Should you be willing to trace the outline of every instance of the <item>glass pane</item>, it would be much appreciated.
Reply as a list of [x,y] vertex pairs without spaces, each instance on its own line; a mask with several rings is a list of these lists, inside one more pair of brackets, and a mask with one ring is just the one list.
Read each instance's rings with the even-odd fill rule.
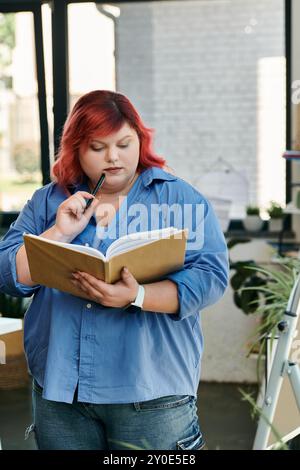
[[35,56],[34,41],[33,16],[31,12],[12,14],[0,14],[0,211],[11,211],[20,210],[31,196],[34,190],[41,186],[42,178],[40,167],[40,139]]
[[87,92],[98,89],[106,89],[115,90],[115,61],[114,50],[115,46],[114,37],[114,22],[111,17],[110,9],[114,7],[106,6],[107,10],[104,7],[98,6],[92,3],[83,3],[69,4],[68,9],[69,56],[69,69],[70,83],[69,87],[70,97],[70,107],[72,107],[74,102],[82,95]]
[[[164,157],[176,173],[201,189],[200,179],[205,173],[218,168],[219,157],[226,162],[225,170],[240,175],[248,194],[248,203],[260,205],[262,209],[269,205],[269,200],[285,203],[285,162],[282,156],[285,146],[285,70],[284,27],[284,0],[254,0],[243,2],[236,0],[217,1],[186,0],[181,2],[172,1],[148,2],[127,2],[118,4],[119,14],[115,19],[116,69],[117,89],[127,95],[137,107],[147,125],[155,129],[155,151]],[[230,185],[222,184],[207,196],[233,198],[231,217],[244,217],[246,203],[237,205],[238,196]],[[103,41],[93,49],[93,60],[98,61]],[[77,30],[78,49],[84,35]],[[84,91],[97,86],[85,80],[87,87]]]

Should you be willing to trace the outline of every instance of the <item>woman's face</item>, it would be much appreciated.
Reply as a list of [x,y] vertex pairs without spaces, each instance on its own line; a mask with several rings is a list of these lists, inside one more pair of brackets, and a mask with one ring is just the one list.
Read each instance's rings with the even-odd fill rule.
[[[135,130],[126,123],[117,132],[105,137],[96,136],[90,141],[86,150],[80,150],[79,157],[80,163],[83,170],[88,177],[92,187],[94,187],[103,171],[106,175],[105,180],[101,188],[101,193],[115,193],[126,189],[131,183],[135,176],[137,167],[139,162],[140,144],[138,136]],[[116,170],[110,170],[110,168],[116,168]]]

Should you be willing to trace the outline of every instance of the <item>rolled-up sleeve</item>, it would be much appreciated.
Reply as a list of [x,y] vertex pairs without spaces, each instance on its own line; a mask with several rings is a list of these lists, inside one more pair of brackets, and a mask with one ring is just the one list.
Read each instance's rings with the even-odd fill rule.
[[195,314],[204,308],[215,303],[221,298],[225,291],[228,284],[229,270],[229,266],[227,245],[219,223],[210,203],[198,193],[196,193],[195,202],[203,205],[203,217],[196,225],[196,235],[201,242],[201,247],[194,249],[188,249],[189,243],[187,246],[184,265],[182,269],[166,275],[163,279],[167,279],[176,283],[178,292],[179,310],[174,314],[169,315],[173,320],[178,321]]
[[17,281],[16,264],[16,255],[23,242],[23,233],[39,234],[42,230],[37,226],[41,219],[41,205],[39,190],[34,193],[31,200],[28,200],[18,217],[11,225],[8,231],[0,242],[0,291],[7,294],[18,297],[28,297],[34,294],[40,287],[40,285],[30,286],[22,284]]

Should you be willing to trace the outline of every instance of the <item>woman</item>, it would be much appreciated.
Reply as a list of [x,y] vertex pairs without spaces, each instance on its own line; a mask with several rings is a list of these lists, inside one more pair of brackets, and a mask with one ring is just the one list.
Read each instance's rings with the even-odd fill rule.
[[[210,204],[197,190],[183,180],[163,170],[166,161],[153,153],[151,129],[145,127],[131,102],[122,94],[109,91],[93,91],[79,98],[65,124],[59,154],[52,170],[54,181],[35,192],[7,233],[0,245],[0,290],[14,296],[34,296],[24,321],[24,343],[29,369],[33,377],[33,423],[27,430],[27,435],[34,430],[38,449],[125,449],[131,447],[149,449],[201,449],[204,443],[198,420],[196,402],[203,342],[200,321],[200,310],[218,300],[224,292],[228,278],[228,264],[226,243]],[[154,282],[141,287],[129,271],[123,270],[119,281],[110,285],[85,273],[74,273],[74,282],[90,300],[32,283],[22,236],[25,231],[53,240],[97,246],[104,254],[111,243],[136,220],[130,211],[137,202],[147,210],[143,220],[155,224],[161,215],[149,210],[162,204],[177,210],[198,209],[185,218],[184,225],[189,224],[196,242],[188,241],[184,267]],[[96,197],[89,194],[104,171],[106,178]],[[85,211],[86,200],[93,198],[91,206]],[[171,225],[165,216],[163,224]]]

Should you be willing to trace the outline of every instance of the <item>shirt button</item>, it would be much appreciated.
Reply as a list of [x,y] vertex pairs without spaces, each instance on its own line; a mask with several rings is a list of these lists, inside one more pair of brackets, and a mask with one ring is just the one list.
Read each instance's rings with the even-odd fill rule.
[[85,246],[89,246],[89,243],[85,243]]
[[89,310],[92,306],[89,302],[86,306]]

